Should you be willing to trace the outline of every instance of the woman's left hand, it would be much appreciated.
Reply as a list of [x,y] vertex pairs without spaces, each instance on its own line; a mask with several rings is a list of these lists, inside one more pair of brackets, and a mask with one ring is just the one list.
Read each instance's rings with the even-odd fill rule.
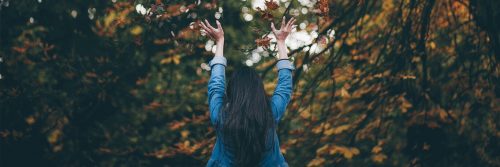
[[217,28],[212,27],[209,22],[205,19],[205,23],[201,22],[199,24],[201,28],[205,31],[208,36],[217,42],[221,42],[224,41],[224,32],[222,27],[219,21],[217,20],[216,19]]

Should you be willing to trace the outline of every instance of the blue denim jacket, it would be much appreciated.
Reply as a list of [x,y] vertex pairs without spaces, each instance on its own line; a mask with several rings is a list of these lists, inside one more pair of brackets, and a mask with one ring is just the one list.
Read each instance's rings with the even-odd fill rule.
[[[209,63],[211,70],[211,76],[208,85],[208,98],[211,124],[214,125],[217,121],[217,117],[222,105],[225,92],[225,75],[226,59],[221,56],[215,56]],[[278,83],[272,96],[271,101],[271,108],[276,125],[283,116],[287,105],[291,99],[292,89],[292,70],[295,69],[289,60],[279,60],[277,64],[278,74]],[[207,167],[228,167],[232,166],[231,153],[226,150],[223,144],[219,139],[219,133],[217,133],[217,138],[211,157],[207,163]],[[274,145],[270,152],[265,153],[265,157],[261,162],[259,166],[288,167],[288,165],[280,151],[280,147],[276,129],[273,129],[274,137],[273,136]]]

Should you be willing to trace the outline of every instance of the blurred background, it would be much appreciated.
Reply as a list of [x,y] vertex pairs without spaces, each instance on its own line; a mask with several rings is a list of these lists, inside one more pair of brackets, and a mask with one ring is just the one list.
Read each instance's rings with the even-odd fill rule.
[[201,34],[197,22],[206,18],[214,25],[215,18],[221,20],[225,33],[225,55],[228,59],[227,75],[240,66],[253,66],[264,79],[266,91],[271,95],[276,83],[276,44],[269,27],[271,22],[280,23],[283,16],[297,18],[297,26],[286,42],[296,69],[293,73],[294,91],[292,100],[278,128],[282,151],[290,166],[500,166],[500,92],[499,88],[500,28],[500,1],[486,0],[389,0],[379,1],[357,0],[234,0],[230,1],[172,0],[0,0],[0,161],[2,166],[204,166],[211,154],[215,140],[215,132],[209,123],[207,97],[207,83],[210,73],[207,63],[215,52],[214,42]]

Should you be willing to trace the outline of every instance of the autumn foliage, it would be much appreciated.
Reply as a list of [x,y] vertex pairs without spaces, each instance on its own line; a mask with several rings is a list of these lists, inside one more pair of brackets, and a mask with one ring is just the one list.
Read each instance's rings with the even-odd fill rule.
[[197,23],[203,18],[219,18],[225,30],[228,75],[238,66],[251,65],[262,75],[267,93],[271,94],[276,82],[276,47],[269,26],[271,22],[279,23],[283,16],[296,17],[298,26],[287,42],[289,53],[297,70],[293,70],[294,94],[285,116],[278,128],[281,150],[290,166],[500,166],[500,89],[499,85],[500,33],[500,1],[472,0],[399,0],[369,1],[365,0],[263,1],[260,6],[252,6],[252,1],[200,1],[162,0],[64,1],[0,0],[0,164],[4,166],[204,166],[210,156],[215,140],[215,133],[209,122],[207,98],[207,82],[210,74],[207,62],[211,59],[214,43],[201,34]]

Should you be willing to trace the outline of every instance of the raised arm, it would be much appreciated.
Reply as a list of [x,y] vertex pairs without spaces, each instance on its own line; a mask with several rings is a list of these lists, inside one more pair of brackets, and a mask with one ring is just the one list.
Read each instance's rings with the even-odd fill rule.
[[290,19],[286,24],[285,20],[284,16],[282,21],[280,30],[275,29],[274,23],[271,24],[271,28],[277,40],[279,59],[277,63],[278,73],[278,83],[271,99],[271,104],[274,118],[277,123],[283,116],[285,112],[287,106],[291,98],[292,92],[292,70],[294,70],[293,64],[289,61],[287,53],[287,48],[285,44],[285,41],[288,35],[291,31],[295,22],[294,18]]
[[291,18],[287,23],[284,16],[281,23],[281,28],[278,30],[275,28],[274,23],[271,23],[271,29],[276,38],[277,42],[279,59],[288,59],[287,50],[287,48],[285,44],[285,41],[287,37],[291,31],[293,27],[296,20],[294,19],[296,18]]
[[216,20],[217,28],[211,26],[205,18],[205,23],[201,22],[200,26],[206,33],[211,39],[216,41],[216,50],[214,58],[208,63],[211,68],[211,75],[208,84],[208,98],[210,114],[210,118],[212,125],[216,125],[217,117],[218,113],[223,103],[224,96],[225,90],[225,69],[227,62],[223,55],[224,39],[224,33],[220,23],[217,19],[217,22]]

